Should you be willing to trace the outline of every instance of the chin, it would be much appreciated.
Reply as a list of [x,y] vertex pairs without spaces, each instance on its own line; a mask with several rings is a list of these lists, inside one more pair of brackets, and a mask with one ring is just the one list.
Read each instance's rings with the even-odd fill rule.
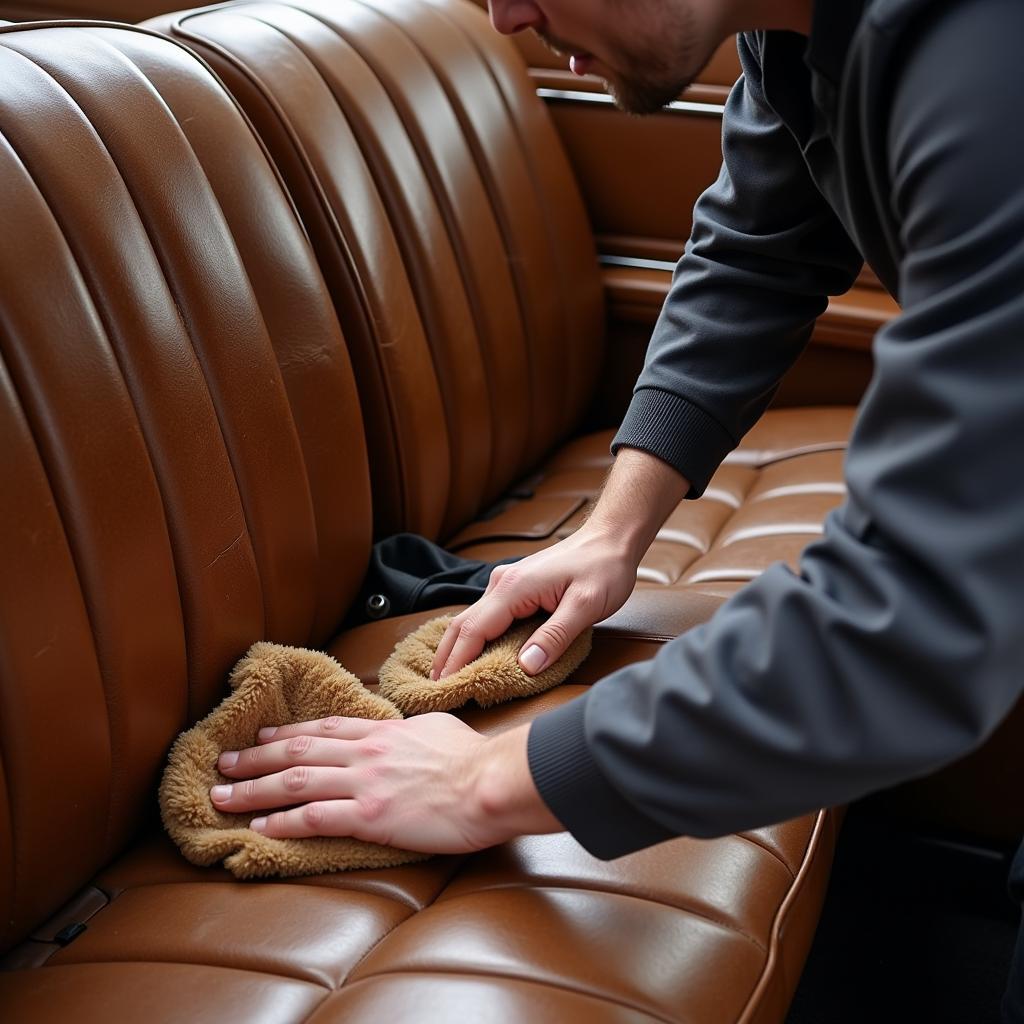
[[621,81],[605,79],[605,88],[619,109],[627,113],[640,116],[656,113],[678,98],[680,94],[688,85],[687,81],[666,87],[649,84],[625,83]]

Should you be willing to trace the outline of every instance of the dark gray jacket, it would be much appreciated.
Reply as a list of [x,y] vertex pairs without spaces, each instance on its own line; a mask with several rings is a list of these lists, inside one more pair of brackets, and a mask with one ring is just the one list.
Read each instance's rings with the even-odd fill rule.
[[848,501],[828,518],[824,538],[807,549],[798,575],[777,564],[723,606],[709,623],[666,645],[654,660],[624,669],[593,687],[586,696],[535,721],[529,738],[530,767],[540,792],[558,818],[596,855],[610,858],[679,834],[711,836],[775,822],[922,774],[969,752],[995,728],[1024,691],[1024,59],[1024,4],[1017,0],[819,0],[811,40],[786,32],[750,33],[739,40],[744,74],[726,105],[721,176],[696,207],[694,227],[616,445],[646,449],[679,469],[699,496],[720,461],[761,414],[831,295],[849,287],[864,255],[904,309],[874,340],[875,374],[861,407],[847,456]]

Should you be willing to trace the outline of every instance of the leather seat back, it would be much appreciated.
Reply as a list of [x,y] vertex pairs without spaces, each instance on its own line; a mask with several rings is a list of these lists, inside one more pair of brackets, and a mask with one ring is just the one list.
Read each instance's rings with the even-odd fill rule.
[[336,300],[366,402],[378,527],[383,534],[403,529],[444,537],[479,512],[579,424],[600,367],[604,311],[593,243],[579,193],[547,112],[534,93],[515,48],[492,31],[483,12],[465,0],[302,0],[292,3],[242,3],[157,20],[152,23],[199,50],[214,66],[254,121],[296,197]]
[[0,28],[0,279],[0,463],[6,496],[0,504],[0,915],[4,947],[63,902],[121,847],[140,821],[169,744],[179,730],[220,698],[227,670],[252,642],[265,637],[293,644],[321,644],[332,635],[358,587],[368,558],[371,512],[362,424],[347,352],[307,239],[270,162],[233,101],[200,62],[180,46],[137,29]]

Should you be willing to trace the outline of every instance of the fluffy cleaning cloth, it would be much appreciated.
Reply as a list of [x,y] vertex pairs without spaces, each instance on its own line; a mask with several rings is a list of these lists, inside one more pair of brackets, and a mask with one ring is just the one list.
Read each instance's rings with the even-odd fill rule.
[[216,768],[220,752],[257,746],[259,728],[319,719],[332,715],[373,719],[400,719],[402,715],[389,701],[368,691],[354,675],[324,653],[261,642],[252,646],[230,675],[231,694],[210,715],[180,737],[173,746],[159,793],[161,813],[165,828],[189,861],[202,867],[222,861],[237,878],[308,875],[344,869],[389,867],[426,859],[424,855],[345,838],[275,839],[248,829],[252,814],[225,814],[214,808],[209,795],[212,786],[229,782]]
[[450,616],[431,620],[400,642],[379,672],[380,693],[409,715],[451,710],[462,706],[472,700],[482,707],[543,692],[559,684],[580,666],[591,650],[592,630],[588,629],[573,642],[563,656],[545,670],[532,677],[524,672],[518,662],[518,652],[544,619],[538,618],[525,621],[485,647],[483,653],[469,665],[441,680],[431,680],[430,673],[435,652],[451,620]]
[[229,781],[216,768],[220,752],[257,746],[259,728],[320,719],[332,715],[373,719],[402,719],[402,715],[454,709],[474,699],[481,707],[546,691],[561,682],[579,666],[591,649],[591,630],[579,637],[559,661],[533,678],[525,674],[518,665],[518,652],[542,620],[527,621],[485,647],[483,655],[458,672],[436,683],[428,678],[434,654],[452,617],[433,619],[399,643],[379,673],[381,695],[372,693],[330,656],[323,653],[263,642],[253,645],[229,676],[232,692],[210,715],[178,738],[171,751],[159,794],[161,813],[165,828],[190,862],[204,867],[221,861],[237,877],[295,876],[350,869],[390,867],[427,859],[425,855],[346,838],[272,839],[247,828],[253,814],[237,815],[218,812],[209,796],[211,787]]

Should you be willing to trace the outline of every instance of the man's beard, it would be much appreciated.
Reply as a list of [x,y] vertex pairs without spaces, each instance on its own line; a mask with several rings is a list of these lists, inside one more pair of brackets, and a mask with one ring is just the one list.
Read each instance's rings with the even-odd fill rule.
[[[695,63],[695,37],[692,11],[685,6],[672,20],[667,38],[674,41],[663,48],[668,52],[655,52],[652,44],[632,50],[621,50],[616,54],[615,65],[630,69],[625,73],[614,72],[611,77],[603,79],[607,90],[617,106],[626,113],[642,115],[656,112],[675,100],[692,82],[710,59],[710,53],[701,61]],[[564,56],[580,51],[578,47],[552,36],[536,33],[543,43],[557,55]]]
[[685,78],[665,79],[656,79],[652,76],[635,76],[628,79],[604,79],[606,89],[618,108],[627,113],[635,115],[643,115],[655,113],[677,99],[682,91],[690,85],[696,75],[689,75]]

